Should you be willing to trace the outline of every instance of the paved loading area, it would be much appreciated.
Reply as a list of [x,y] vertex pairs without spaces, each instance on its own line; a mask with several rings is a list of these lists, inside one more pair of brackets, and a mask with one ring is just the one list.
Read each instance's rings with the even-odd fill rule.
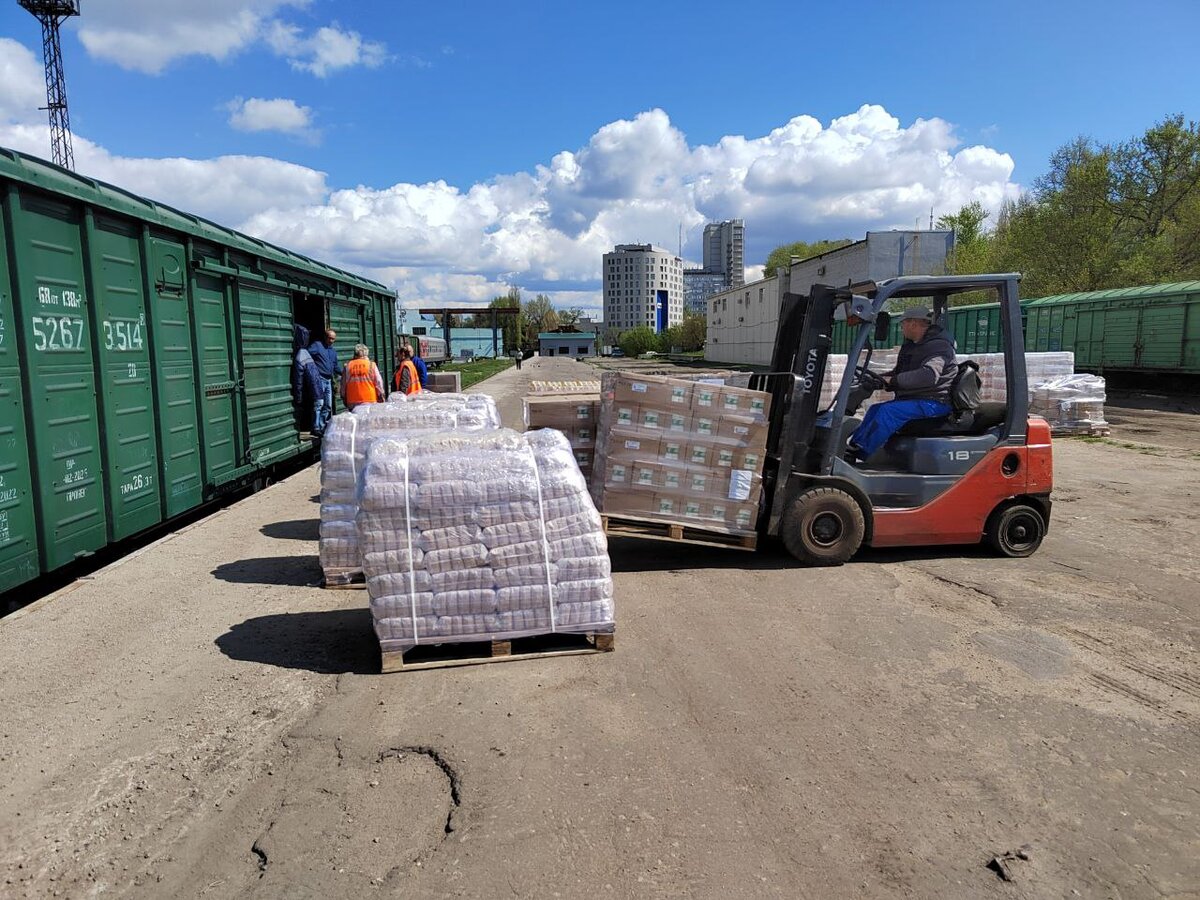
[[[1056,446],[1056,519],[1043,549],[1030,560],[997,560],[974,548],[913,553],[867,552],[840,570],[797,570],[782,552],[741,553],[626,539],[612,542],[618,616],[616,653],[381,675],[364,592],[317,588],[317,469],[307,470],[0,623],[0,895],[7,897],[649,897],[1200,897],[1200,528],[1196,518],[1200,433],[1159,446],[1143,432],[1131,446],[1071,439]],[[520,423],[519,398],[530,378],[576,379],[584,363],[538,359],[487,382],[508,423]],[[1006,863],[1011,882],[986,867],[989,859],[1028,845]],[[1152,410],[1137,419],[1153,432]]]

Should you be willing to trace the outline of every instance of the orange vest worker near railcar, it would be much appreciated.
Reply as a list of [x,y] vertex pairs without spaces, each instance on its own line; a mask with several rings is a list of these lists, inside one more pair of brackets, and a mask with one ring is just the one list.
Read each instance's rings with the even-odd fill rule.
[[369,350],[364,344],[356,344],[354,350],[354,358],[345,366],[342,382],[342,399],[347,408],[353,410],[358,404],[383,402],[385,394],[384,384],[380,373],[375,363],[369,360]]
[[419,373],[413,361],[413,351],[410,345],[406,344],[396,350],[395,357],[397,364],[393,377],[393,389],[410,396],[422,391]]

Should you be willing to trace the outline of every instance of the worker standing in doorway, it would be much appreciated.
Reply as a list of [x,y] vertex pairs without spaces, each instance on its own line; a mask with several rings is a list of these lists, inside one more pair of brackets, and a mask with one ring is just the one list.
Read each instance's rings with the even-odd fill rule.
[[325,341],[315,340],[308,348],[322,380],[323,402],[318,430],[323,432],[333,413],[334,379],[342,377],[344,373],[334,348],[337,333],[332,329],[325,331]]
[[363,403],[377,403],[383,401],[385,394],[384,384],[377,365],[369,359],[369,350],[364,344],[356,344],[354,350],[354,358],[346,365],[342,381],[341,397],[347,408],[351,410]]

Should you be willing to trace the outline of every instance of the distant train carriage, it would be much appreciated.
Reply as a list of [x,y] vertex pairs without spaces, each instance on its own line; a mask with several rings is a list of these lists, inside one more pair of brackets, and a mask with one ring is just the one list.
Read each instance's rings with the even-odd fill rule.
[[0,477],[0,593],[189,511],[220,494],[262,479],[277,464],[313,454],[311,443],[300,436],[310,423],[298,421],[291,394],[293,325],[336,329],[343,361],[355,343],[366,343],[375,359],[390,360],[395,345],[394,294],[384,286],[14,151],[0,149]]
[[449,360],[446,340],[431,336],[402,334],[399,341],[411,343],[418,351],[421,358],[430,366],[437,366]]

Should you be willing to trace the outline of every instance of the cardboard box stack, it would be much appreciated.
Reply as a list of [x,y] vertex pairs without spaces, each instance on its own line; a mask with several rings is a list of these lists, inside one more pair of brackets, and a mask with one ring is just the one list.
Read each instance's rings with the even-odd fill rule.
[[319,558],[326,584],[348,584],[362,574],[361,556],[355,521],[358,508],[359,477],[370,446],[379,438],[453,432],[496,431],[501,423],[493,399],[484,395],[438,395],[436,400],[419,393],[420,400],[401,400],[380,404],[363,404],[353,411],[334,416],[326,430],[321,446],[321,497],[319,539]]
[[549,394],[524,397],[524,424],[528,430],[549,428],[559,431],[566,437],[582,473],[590,483],[596,444],[596,435],[599,401],[598,382],[595,394]]
[[610,562],[601,522],[565,437],[549,429],[521,434],[504,428],[498,431],[375,441],[369,452],[363,474],[357,523],[374,626],[384,652],[404,651],[418,644],[495,640],[557,632],[583,633],[612,632],[615,622]]
[[1031,389],[1030,412],[1046,418],[1055,434],[1108,434],[1108,424],[1105,418],[1106,383],[1104,377],[1088,374],[1067,374],[1043,381]]
[[529,393],[536,395],[556,394],[561,395],[589,395],[598,396],[601,386],[599,381],[591,380],[549,381],[535,380],[529,383]]
[[747,534],[755,532],[766,443],[770,395],[724,384],[670,377],[609,372],[603,375],[592,492],[602,513],[681,524],[729,533]]

